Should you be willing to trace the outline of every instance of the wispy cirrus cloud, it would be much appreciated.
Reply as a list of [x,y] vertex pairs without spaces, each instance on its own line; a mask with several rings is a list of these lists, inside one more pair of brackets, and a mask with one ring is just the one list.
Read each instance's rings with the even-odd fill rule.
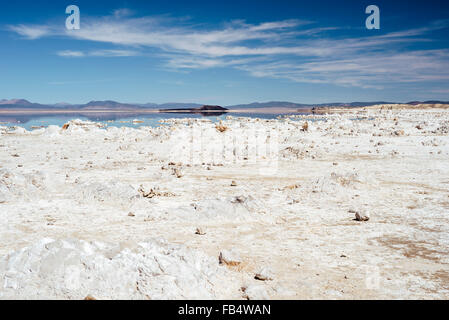
[[33,40],[48,36],[52,34],[52,29],[50,26],[42,25],[26,25],[20,24],[18,25],[14,25],[8,26],[8,29],[18,34],[26,39]]
[[37,39],[50,36],[57,36],[112,45],[119,49],[84,51],[68,50],[56,53],[63,57],[118,57],[135,56],[147,51],[161,59],[165,67],[174,70],[187,70],[228,67],[244,71],[255,77],[264,77],[310,83],[328,83],[345,86],[382,89],[390,83],[401,83],[448,80],[449,58],[448,49],[434,50],[411,50],[406,48],[411,44],[432,41],[429,35],[434,31],[448,28],[448,21],[437,21],[423,27],[392,32],[376,36],[354,37],[333,33],[341,31],[341,27],[315,27],[312,22],[303,20],[291,20],[264,22],[257,24],[250,24],[243,21],[232,21],[220,27],[210,28],[204,25],[200,26],[183,21],[158,17],[132,17],[133,11],[125,9],[118,9],[110,16],[94,19],[84,16],[81,30],[69,30],[52,25],[32,26],[24,25],[10,26],[9,29],[27,39]]
[[127,8],[121,8],[113,11],[113,14],[115,18],[120,18],[132,16],[135,12],[134,11]]
[[241,44],[248,41],[273,42],[292,35],[285,31],[306,23],[298,20],[292,20],[249,25],[238,21],[232,23],[220,30],[199,31],[189,26],[178,27],[161,25],[158,18],[144,18],[124,19],[106,18],[98,20],[85,22],[81,30],[66,31],[65,35],[78,39],[127,46],[154,47],[166,52],[175,52],[216,57],[225,56],[252,55],[293,54],[303,55],[311,53],[318,55],[326,48],[289,47],[281,46],[269,46],[265,44],[257,46],[246,46]]
[[66,85],[70,85],[89,84],[94,84],[99,83],[110,82],[118,79],[99,79],[97,80],[86,80],[72,81],[74,80],[68,81],[55,81],[49,82],[46,84],[60,86]]
[[337,84],[343,86],[350,86],[381,89],[390,83],[405,83],[449,80],[449,74],[443,66],[449,66],[449,48],[440,50],[413,51],[401,53],[393,53],[371,54],[356,57],[335,59],[331,60],[327,59],[299,64],[292,62],[271,62],[255,65],[243,65],[238,67],[256,77],[265,77],[287,79],[297,82]]
[[62,57],[68,57],[77,58],[84,57],[86,56],[84,52],[80,51],[65,50],[63,51],[56,52],[58,53],[56,54]]
[[56,54],[62,57],[74,58],[91,57],[128,57],[135,56],[139,55],[139,52],[131,50],[98,50],[90,51],[86,52],[82,51],[62,50],[64,51],[60,51]]

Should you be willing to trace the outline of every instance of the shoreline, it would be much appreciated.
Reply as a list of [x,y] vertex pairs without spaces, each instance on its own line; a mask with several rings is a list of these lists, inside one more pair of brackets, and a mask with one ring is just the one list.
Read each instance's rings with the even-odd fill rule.
[[336,106],[322,107],[310,107],[298,109],[294,108],[275,107],[259,108],[233,109],[221,110],[187,110],[141,109],[100,109],[96,110],[70,109],[57,110],[53,109],[0,109],[0,114],[87,114],[102,113],[117,114],[156,114],[160,113],[165,114],[197,114],[206,113],[211,114],[218,113],[223,114],[244,113],[279,114],[312,113],[316,114],[337,113],[342,113],[354,111],[383,110],[414,110],[437,109],[448,109],[449,105],[445,104],[420,104],[416,105],[400,104],[392,104],[388,105],[382,105],[347,107]]
[[[405,104],[383,104],[379,105],[366,106],[348,107],[343,107],[339,106],[333,107],[318,107],[306,109],[315,114],[338,113],[342,113],[347,112],[352,110],[357,111],[380,110],[415,110],[438,109],[449,109],[449,104],[419,104],[415,105]],[[296,110],[301,110],[300,108]]]
[[112,109],[90,110],[66,109],[62,110],[44,109],[32,109],[34,110],[26,109],[0,109],[0,114],[80,114],[87,113],[85,114],[94,113],[115,113],[122,114],[120,113],[137,114],[176,113],[194,114],[207,113],[277,113],[298,113],[297,109],[283,108],[262,108],[258,109],[254,108],[255,109],[229,109],[224,111],[222,110],[162,110],[156,109],[152,110],[138,109],[132,109],[128,110],[126,109],[120,110]]

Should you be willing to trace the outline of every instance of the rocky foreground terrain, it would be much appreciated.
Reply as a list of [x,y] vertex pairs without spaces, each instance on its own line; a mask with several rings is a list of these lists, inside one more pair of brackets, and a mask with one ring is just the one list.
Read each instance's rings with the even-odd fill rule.
[[372,107],[327,115],[298,116],[274,120],[265,120],[231,117],[219,124],[204,120],[168,120],[160,128],[107,128],[92,122],[72,121],[63,127],[51,126],[29,132],[21,128],[0,128],[0,299],[26,298],[77,299],[368,299],[449,299],[449,109],[393,109]]

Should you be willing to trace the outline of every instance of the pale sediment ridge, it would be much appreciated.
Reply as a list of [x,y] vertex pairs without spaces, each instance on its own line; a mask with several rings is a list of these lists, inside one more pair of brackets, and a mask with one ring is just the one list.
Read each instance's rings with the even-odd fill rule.
[[54,126],[28,131],[22,128],[0,128],[0,299],[23,298],[82,299],[88,296],[99,299],[225,299],[397,299],[449,299],[449,110],[443,109],[369,108],[326,115],[301,115],[275,120],[266,120],[230,117],[218,124],[202,119],[167,119],[161,127],[122,128],[108,127],[94,122],[72,121],[62,128]]
[[354,107],[335,107],[331,106],[327,107],[321,107],[302,109],[297,109],[302,111],[304,110],[312,112],[316,114],[341,113],[345,113],[349,110],[357,111],[376,110],[412,110],[435,109],[449,109],[449,104],[443,104],[439,103],[435,104],[422,103],[416,104],[402,104],[398,103],[396,104],[387,104],[366,106]]

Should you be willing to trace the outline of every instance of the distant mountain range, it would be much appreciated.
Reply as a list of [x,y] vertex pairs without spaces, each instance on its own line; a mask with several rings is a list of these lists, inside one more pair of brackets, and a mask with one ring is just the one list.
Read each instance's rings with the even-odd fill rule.
[[35,109],[58,110],[62,109],[79,110],[121,110],[152,109],[186,108],[199,108],[203,106],[203,104],[187,103],[166,103],[162,104],[150,103],[143,104],[135,103],[123,103],[109,100],[103,101],[91,101],[85,104],[75,104],[65,103],[47,104],[33,103],[23,99],[14,99],[10,100],[2,99],[0,102],[0,109]]
[[[160,110],[167,109],[180,109],[184,108],[188,109],[201,108],[204,104],[188,103],[166,103],[162,104],[150,103],[143,104],[135,103],[122,103],[114,101],[91,101],[85,104],[73,104],[67,103],[45,104],[33,103],[23,99],[14,99],[10,100],[2,99],[0,102],[0,110],[3,109],[50,110],[59,110],[64,109],[81,111],[84,110],[94,111],[111,110],[121,110],[126,111],[152,109]],[[351,107],[368,106],[380,104],[395,104],[396,102],[375,101],[373,102],[354,102],[346,103],[338,102],[334,103],[312,104],[305,104],[280,101],[271,101],[269,102],[255,103],[226,106],[229,109],[245,109],[272,108],[276,107],[280,108],[305,109],[315,107]],[[449,101],[413,101],[406,103],[411,105],[424,104],[449,104]]]

